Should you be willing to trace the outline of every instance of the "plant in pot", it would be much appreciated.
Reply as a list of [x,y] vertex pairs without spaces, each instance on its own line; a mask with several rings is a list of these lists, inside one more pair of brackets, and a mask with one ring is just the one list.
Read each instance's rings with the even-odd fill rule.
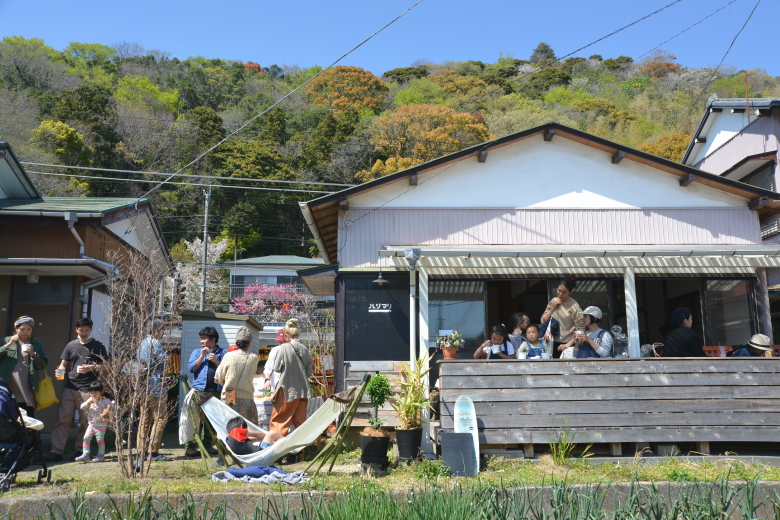
[[422,439],[422,420],[421,413],[423,409],[432,409],[428,386],[426,382],[426,376],[430,370],[429,364],[433,356],[422,356],[416,360],[414,368],[404,363],[398,381],[400,388],[398,396],[390,403],[399,418],[399,425],[396,429],[396,440],[399,452],[399,458],[403,460],[409,460],[418,458]]
[[383,406],[393,394],[390,381],[385,375],[375,374],[366,385],[365,393],[374,409],[373,415],[368,421],[370,426],[364,428],[360,435],[361,447],[361,461],[365,464],[378,464],[385,468],[389,463],[387,456],[390,439],[388,432],[380,427],[384,422],[378,415],[379,407]]
[[443,353],[445,359],[455,359],[457,351],[460,348],[464,345],[464,341],[459,331],[453,330],[449,335],[437,336],[437,346]]

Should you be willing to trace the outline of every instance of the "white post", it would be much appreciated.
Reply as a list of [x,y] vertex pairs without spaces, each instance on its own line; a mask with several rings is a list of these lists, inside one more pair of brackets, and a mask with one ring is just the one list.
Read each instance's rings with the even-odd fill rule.
[[410,362],[412,367],[416,364],[417,356],[417,351],[416,347],[417,339],[416,321],[417,317],[416,308],[416,273],[417,261],[420,259],[421,253],[419,249],[409,249],[405,251],[405,257],[408,261],[410,272],[410,305],[409,309],[410,331]]
[[[419,289],[418,293],[419,307],[419,357],[428,357],[428,339],[429,335],[428,316],[428,276],[427,269],[423,267],[418,267],[418,279]],[[423,423],[423,432],[421,448],[422,454],[428,458],[436,458],[432,440],[431,439],[430,410],[426,408],[422,410],[421,415]],[[425,379],[426,386],[430,387],[430,374],[426,374]]]
[[634,271],[632,267],[626,267],[624,271],[624,285],[626,310],[628,345],[628,357],[637,358],[641,357],[640,348],[638,313],[636,297],[636,288]]

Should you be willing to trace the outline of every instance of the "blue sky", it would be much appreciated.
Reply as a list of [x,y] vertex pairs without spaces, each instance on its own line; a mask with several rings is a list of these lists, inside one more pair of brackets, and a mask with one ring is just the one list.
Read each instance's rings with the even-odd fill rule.
[[[2,36],[17,35],[42,38],[58,50],[73,42],[112,44],[121,41],[137,42],[148,49],[160,49],[180,58],[198,55],[270,64],[327,65],[413,4],[417,0],[386,0],[370,2],[352,0],[330,1],[300,0],[296,2],[236,0],[207,1],[199,0],[137,0],[133,2],[38,0],[18,1],[0,0]],[[591,1],[425,0],[397,22],[339,63],[363,67],[378,75],[392,68],[407,66],[419,58],[434,62],[476,60],[495,62],[502,53],[526,60],[539,41],[547,41],[560,57],[673,1],[667,0],[640,2]],[[577,54],[585,57],[597,53],[607,58],[622,55],[638,57],[724,5],[731,0],[684,0],[664,11]],[[755,4],[755,0],[737,0],[714,16],[663,46],[686,67],[716,66]],[[772,75],[780,75],[776,46],[769,44],[777,30],[772,23],[779,11],[778,0],[763,0],[725,62],[740,69],[764,68]]]

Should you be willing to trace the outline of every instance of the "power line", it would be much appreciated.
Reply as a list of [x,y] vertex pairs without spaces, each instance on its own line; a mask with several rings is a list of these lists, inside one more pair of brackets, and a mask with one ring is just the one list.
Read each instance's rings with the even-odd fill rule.
[[307,85],[326,71],[333,67],[344,58],[363,45],[403,16],[412,9],[421,3],[424,0],[419,0],[401,14],[344,54],[328,66],[327,66],[267,108],[255,116],[246,121],[243,125],[228,135],[219,142],[208,149],[176,172],[170,178],[154,187],[141,197],[138,200],[147,196],[157,189],[163,184],[185,169],[198,162],[212,151],[260,117],[264,115],[300,89]]
[[651,52],[661,47],[670,41],[674,39],[709,18],[721,11],[738,0],[731,0],[730,2],[713,12],[708,15],[670,38],[641,55],[637,57],[637,61]]
[[[141,183],[154,183],[159,185],[165,183],[173,185],[213,187],[221,188],[264,191],[289,192],[314,193],[323,195],[335,193],[330,191],[324,191],[306,190],[283,188],[273,188],[242,186],[236,186],[213,184],[191,183],[149,180],[139,179],[130,179],[107,177],[88,176],[79,174],[63,174],[46,172],[28,171],[28,173],[43,175],[84,178],[87,179],[119,181]],[[146,195],[140,197],[136,200],[140,200],[151,193],[150,190]]]
[[225,177],[194,174],[173,174],[161,172],[152,172],[128,170],[91,167],[58,165],[28,162],[20,162],[24,165],[83,170],[139,174],[147,175],[176,176],[185,176],[210,179],[227,180],[233,180],[251,182],[279,183],[288,184],[318,185],[342,187],[350,187],[355,186],[352,184],[346,184],[304,181],[275,180],[269,179],[257,179],[242,177]]

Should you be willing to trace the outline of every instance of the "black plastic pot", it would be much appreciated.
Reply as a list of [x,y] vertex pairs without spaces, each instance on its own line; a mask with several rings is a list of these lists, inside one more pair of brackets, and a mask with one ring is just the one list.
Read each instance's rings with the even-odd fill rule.
[[406,460],[411,460],[418,459],[420,455],[420,451],[423,429],[421,428],[406,430],[396,429],[396,439],[399,455],[399,459]]
[[390,441],[390,437],[377,437],[360,435],[361,453],[361,461],[365,464],[377,464],[382,466],[383,468],[389,466],[389,461],[387,455]]

